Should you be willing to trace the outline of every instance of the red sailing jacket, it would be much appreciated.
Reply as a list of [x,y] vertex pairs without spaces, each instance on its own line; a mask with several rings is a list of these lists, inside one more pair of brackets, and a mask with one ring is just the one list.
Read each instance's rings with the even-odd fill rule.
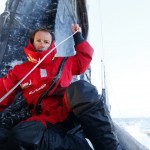
[[[16,90],[22,89],[24,97],[28,105],[34,105],[34,109],[32,111],[32,117],[27,120],[37,120],[41,122],[46,125],[45,121],[53,123],[60,122],[64,120],[67,116],[69,111],[67,104],[63,95],[66,88],[70,85],[73,75],[78,75],[84,72],[88,67],[92,59],[93,52],[92,48],[87,41],[83,41],[83,42],[75,46],[76,53],[74,56],[70,56],[67,60],[64,67],[62,74],[57,84],[49,94],[47,97],[42,100],[42,110],[41,114],[37,116],[35,112],[35,106],[37,103],[38,99],[43,92],[49,87],[53,79],[57,72],[59,66],[63,58],[64,57],[55,57],[56,49],[46,57],[46,59],[28,76],[12,94],[11,94],[0,103],[0,111],[7,107],[13,100],[14,95]],[[46,53],[50,50],[54,48],[54,43],[52,43],[49,49],[45,51],[41,52],[36,52],[32,44],[30,43],[24,50],[25,54],[26,54],[29,61],[24,63],[20,65],[16,65],[13,69],[8,72],[7,76],[0,79],[0,88],[1,86],[0,94],[0,98],[6,93],[24,77],[35,65]]]

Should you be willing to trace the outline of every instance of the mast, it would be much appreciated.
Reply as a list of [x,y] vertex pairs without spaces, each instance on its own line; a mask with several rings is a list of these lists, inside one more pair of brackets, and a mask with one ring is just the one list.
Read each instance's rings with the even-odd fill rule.
[[104,62],[105,61],[101,60],[101,77],[102,79],[101,80],[102,84],[101,82],[102,88],[102,95],[103,99],[107,106],[110,113],[111,106],[109,102],[108,89],[107,90],[106,78],[105,67]]

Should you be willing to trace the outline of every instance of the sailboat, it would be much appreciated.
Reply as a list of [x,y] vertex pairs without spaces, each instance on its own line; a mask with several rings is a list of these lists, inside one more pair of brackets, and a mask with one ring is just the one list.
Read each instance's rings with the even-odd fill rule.
[[[0,15],[0,48],[1,46],[0,53],[0,66],[1,70],[0,73],[0,77],[6,75],[7,71],[13,67],[13,66],[26,60],[26,58],[23,52],[22,47],[27,46],[29,36],[32,31],[39,27],[44,27],[51,31],[55,36],[56,41],[56,45],[59,43],[71,34],[70,27],[71,23],[78,23],[81,25],[84,38],[87,39],[89,26],[88,19],[88,15],[87,11],[86,0],[29,0],[31,1],[23,0],[7,0],[6,5],[5,11]],[[114,125],[121,145],[124,150],[149,150],[134,138],[114,121]],[[74,54],[73,44],[73,40],[69,38],[65,43],[58,47],[58,51],[57,55],[70,56]],[[92,68],[89,68],[85,73],[78,77],[75,77],[75,79],[83,79],[91,82],[91,74]],[[103,71],[103,81],[102,94],[105,98],[106,102],[109,108],[109,101],[107,101],[105,79],[105,71]]]

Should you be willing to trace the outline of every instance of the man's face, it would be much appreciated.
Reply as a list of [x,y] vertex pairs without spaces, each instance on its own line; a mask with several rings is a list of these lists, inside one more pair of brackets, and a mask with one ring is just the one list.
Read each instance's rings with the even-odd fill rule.
[[50,33],[45,31],[38,31],[35,35],[33,44],[36,50],[36,51],[41,52],[48,49],[50,46],[52,41],[52,37]]

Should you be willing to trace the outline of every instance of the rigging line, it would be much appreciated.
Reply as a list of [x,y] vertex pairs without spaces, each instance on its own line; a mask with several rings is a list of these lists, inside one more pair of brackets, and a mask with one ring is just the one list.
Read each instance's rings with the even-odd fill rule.
[[[103,23],[103,19],[102,6],[103,0],[99,0],[97,4],[98,5],[100,9],[99,8],[100,13],[99,17],[100,25],[100,30],[101,44],[100,42],[101,46],[101,48],[100,46],[102,54],[101,55],[101,80],[102,90],[105,90],[106,102],[107,105],[111,113],[110,101],[113,99],[114,99],[117,107],[117,111],[119,112],[120,116],[122,116],[122,113],[120,108],[120,104],[118,100],[117,98],[116,100],[116,96],[113,88],[109,78],[109,74],[106,67],[105,66],[105,50],[106,50],[104,46],[104,36],[103,27],[104,27]],[[112,92],[113,94],[113,95],[111,94]],[[109,90],[111,91],[108,91]]]
[[[102,51],[101,62],[102,80],[101,79],[102,83],[102,88],[106,90],[106,101],[107,105],[110,105],[110,101],[109,97],[110,99],[109,95],[110,95],[109,93],[111,92],[108,92],[108,86],[107,86],[109,83],[109,87],[111,88],[109,88],[113,94],[114,95],[112,95],[117,107],[118,113],[119,111],[120,116],[123,116],[120,108],[120,104],[117,98],[112,85],[109,78],[109,74],[106,68],[105,67],[105,54],[104,41],[103,30],[103,26],[102,11],[102,2],[103,0],[98,1],[100,2],[100,23],[101,29],[100,27],[101,31],[100,33],[101,37]],[[111,98],[112,100],[112,97]]]
[[[122,119],[123,115],[121,110],[120,103],[117,96],[115,91],[112,85],[109,74],[110,74],[112,73],[107,73],[107,81],[109,84],[109,88],[111,92],[111,99],[113,99],[115,103],[116,108],[117,108],[116,112],[118,112],[119,116],[121,116]],[[107,72],[108,72],[108,71],[107,70]]]
[[109,99],[108,91],[108,87],[106,81],[107,83],[106,71],[105,64],[104,49],[104,41],[103,30],[103,26],[102,11],[102,0],[99,1],[100,7],[100,29],[101,43],[101,47],[102,51],[100,52],[102,52],[101,57],[101,79],[102,91],[102,95],[104,90],[105,92],[105,101],[108,107],[109,113],[111,109],[111,107]]
[[99,36],[100,38],[100,42],[99,47],[101,50],[101,54],[100,59],[101,63],[100,61],[101,65],[101,85],[102,89],[105,89],[106,88],[106,84],[105,81],[106,83],[105,75],[106,77],[105,72],[105,65],[104,50],[104,41],[103,30],[103,26],[102,11],[102,0],[97,0],[97,6],[99,6],[100,10],[99,8],[100,13],[99,18],[98,16],[97,20],[100,25],[99,32],[100,32]]
[[78,30],[72,34],[58,44],[53,48],[39,61],[26,75],[12,88],[1,98],[0,97],[0,102],[1,102],[11,93],[26,79],[37,67],[38,65],[39,67],[39,63],[40,65],[42,61],[51,53],[53,52],[51,51],[53,51],[59,46],[65,42],[78,32]]
[[[123,117],[123,114],[121,110],[120,103],[117,96],[115,91],[113,87],[109,76],[111,73],[108,73],[107,69],[105,67],[103,63],[103,69],[104,67],[103,74],[103,78],[104,86],[106,87],[101,87],[105,90],[106,96],[105,94],[106,98],[106,102],[108,106],[109,111],[111,112],[111,106],[110,101],[114,101],[113,103],[115,104],[111,105],[116,107],[115,113],[116,112],[118,112],[119,116],[122,117]],[[109,87],[107,86],[108,84],[109,86]],[[106,76],[107,74],[107,78]]]
[[101,38],[102,50],[102,61],[104,57],[104,43],[103,30],[103,25],[102,12],[102,1],[101,3],[102,0],[99,1],[100,5],[100,29],[101,33],[100,31]]
[[105,80],[105,68],[104,63],[105,65],[104,60],[105,62],[104,51],[104,43],[103,30],[103,26],[102,13],[102,9],[101,5],[102,7],[102,2],[101,1],[103,0],[101,0],[99,1],[100,7],[100,29],[101,43],[102,52],[101,57],[101,66],[102,76],[102,80],[100,81],[102,81],[101,85],[102,83],[102,88],[105,88],[105,83],[106,85]]

